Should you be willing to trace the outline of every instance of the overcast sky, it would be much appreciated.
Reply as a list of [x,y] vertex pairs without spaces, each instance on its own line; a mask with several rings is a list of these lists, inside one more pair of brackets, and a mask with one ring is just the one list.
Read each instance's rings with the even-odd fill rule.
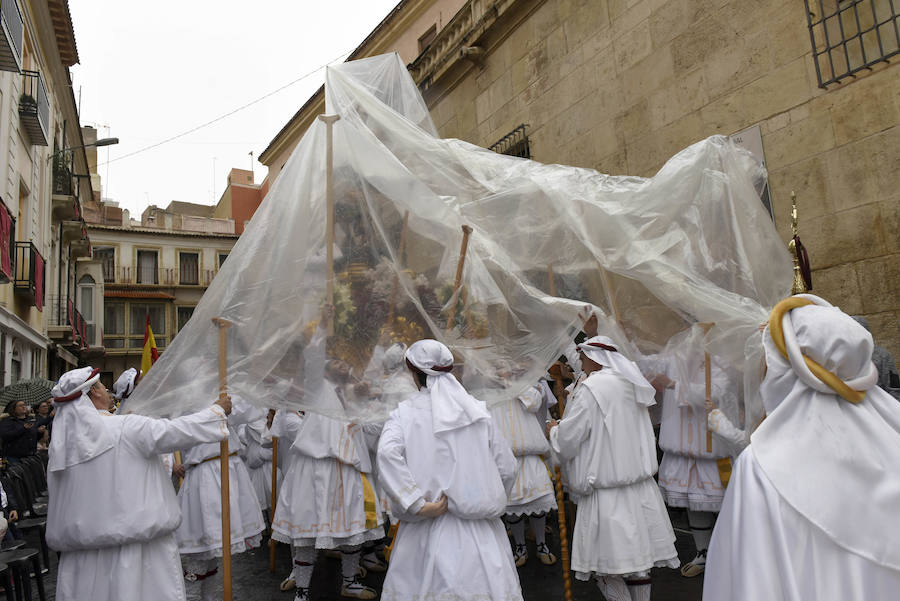
[[[117,0],[69,0],[80,61],[72,70],[76,101],[80,98],[82,124],[98,127],[98,137],[119,137],[119,145],[99,149],[99,171],[103,184],[103,196],[118,202],[136,217],[150,204],[164,207],[173,200],[214,205],[224,190],[227,174],[232,167],[250,169],[252,150],[256,182],[261,182],[267,171],[256,159],[286,122],[324,81],[324,69],[316,70],[349,54],[396,4],[399,0],[331,0],[322,3],[309,0],[188,0],[145,3]],[[133,152],[193,128],[255,100],[315,70],[312,75],[254,105],[185,137],[128,157]]]

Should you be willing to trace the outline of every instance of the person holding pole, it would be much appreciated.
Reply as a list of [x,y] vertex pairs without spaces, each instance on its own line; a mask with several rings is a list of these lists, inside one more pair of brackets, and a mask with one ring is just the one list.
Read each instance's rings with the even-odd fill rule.
[[550,448],[543,434],[543,421],[538,421],[538,413],[546,409],[547,402],[542,387],[538,383],[516,397],[491,408],[492,418],[510,445],[517,461],[517,477],[509,495],[507,507],[503,518],[512,534],[514,559],[517,567],[523,567],[528,559],[525,535],[525,522],[526,518],[533,531],[538,559],[545,565],[553,565],[558,560],[546,544],[545,537],[546,514],[557,507],[554,489],[547,463],[550,453]]
[[[178,492],[183,518],[175,534],[184,565],[184,577],[190,586],[199,588],[201,601],[216,600],[216,588],[219,577],[219,558],[223,556],[222,497],[220,444],[206,443],[187,448],[183,453],[184,481]],[[229,494],[231,554],[240,553],[259,546],[264,525],[262,514],[246,465],[238,455],[241,445],[236,432],[236,427],[263,417],[262,410],[239,400],[228,419],[229,469]]]
[[342,563],[341,596],[362,599],[375,599],[377,592],[360,581],[358,573],[362,544],[384,538],[383,520],[372,476],[372,467],[362,427],[337,417],[343,414],[350,369],[341,361],[329,356],[327,346],[329,325],[333,316],[333,308],[326,303],[320,322],[303,352],[304,389],[311,403],[315,402],[327,415],[309,411],[300,421],[298,415],[285,416],[296,422],[297,430],[290,449],[291,457],[277,501],[272,527],[274,540],[292,545],[293,565],[292,573],[282,584],[283,591],[293,580],[296,601],[307,601],[310,597],[309,587],[318,550],[336,550],[340,552]]
[[521,588],[507,537],[501,520],[516,473],[516,461],[509,446],[494,423],[484,403],[471,397],[452,374],[454,356],[444,344],[427,338],[411,345],[406,353],[406,362],[420,388],[391,412],[379,440],[377,463],[382,485],[392,498],[392,511],[399,522],[381,597],[382,601],[415,601],[431,599],[522,601]]
[[[709,430],[706,406],[706,372],[704,354],[689,345],[682,346],[683,338],[677,338],[667,346],[672,352],[661,357],[649,358],[646,365],[650,372],[657,372],[652,380],[662,399],[662,415],[659,442],[664,455],[660,463],[658,481],[667,505],[686,509],[688,522],[696,548],[696,556],[681,567],[681,574],[686,577],[694,577],[703,574],[711,535],[725,492],[717,461],[729,457],[728,446],[718,437],[713,437],[711,446],[706,444]],[[710,378],[713,401],[721,405],[726,396],[737,394],[740,385],[727,370],[722,369],[715,357],[710,358]]]
[[216,443],[227,435],[226,417],[231,411],[231,401],[226,397],[197,413],[173,419],[154,419],[136,415],[110,415],[110,394],[99,380],[99,371],[86,366],[63,374],[53,391],[56,416],[49,454],[48,475],[49,500],[46,537],[50,547],[61,552],[55,598],[61,601],[154,601],[160,599],[184,600],[185,590],[174,532],[182,517],[175,492],[158,456],[195,443]]
[[674,544],[675,536],[659,490],[653,478],[657,470],[655,443],[648,408],[654,404],[655,390],[644,378],[635,364],[618,352],[611,339],[597,335],[578,346],[582,369],[587,376],[576,388],[569,400],[562,420],[548,422],[546,428],[551,448],[562,465],[569,491],[578,508],[573,535],[571,566],[578,580],[597,579],[598,586],[608,601],[650,601],[650,570],[654,567],[678,567],[679,563]]

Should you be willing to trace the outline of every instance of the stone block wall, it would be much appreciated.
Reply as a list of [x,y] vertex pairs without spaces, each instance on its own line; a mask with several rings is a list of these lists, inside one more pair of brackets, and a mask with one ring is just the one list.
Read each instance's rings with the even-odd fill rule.
[[524,15],[480,43],[488,49],[481,67],[475,66],[451,84],[432,86],[426,93],[439,134],[489,146],[522,123],[527,123],[533,159],[589,167],[606,173],[651,176],[677,151],[712,134],[731,134],[760,123],[777,229],[788,240],[791,189],[797,192],[801,235],[812,261],[815,292],[849,312],[867,316],[877,342],[900,357],[900,68],[885,62],[822,90],[818,85],[804,3],[798,0],[519,0]]

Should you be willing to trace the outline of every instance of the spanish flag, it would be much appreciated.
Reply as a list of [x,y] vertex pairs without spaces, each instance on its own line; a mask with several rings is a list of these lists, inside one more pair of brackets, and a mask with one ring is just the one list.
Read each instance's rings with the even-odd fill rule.
[[150,317],[148,313],[146,318],[146,322],[143,349],[141,365],[141,371],[142,375],[146,375],[150,368],[155,363],[159,356],[153,333],[150,324]]

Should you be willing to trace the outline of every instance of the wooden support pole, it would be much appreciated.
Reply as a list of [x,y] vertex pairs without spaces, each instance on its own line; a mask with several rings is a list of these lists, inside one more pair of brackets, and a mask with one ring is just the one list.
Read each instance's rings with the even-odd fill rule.
[[[334,220],[333,160],[333,124],[340,119],[340,115],[319,115],[318,119],[326,123],[326,256],[327,271],[326,292],[326,304],[333,306],[334,298],[334,268],[333,261],[334,231],[335,227]],[[334,335],[334,319],[332,314],[327,325],[328,336]]]
[[599,268],[606,294],[608,303],[615,319],[620,328],[622,328],[623,324],[620,313],[609,276],[608,272],[598,261],[598,268]]
[[[229,449],[227,434],[220,444],[221,494],[222,540],[223,586],[223,601],[232,601],[231,530],[230,526]],[[219,398],[224,399],[227,395],[227,329],[232,323],[222,318],[214,318],[213,322],[218,328],[218,352]]]
[[[568,541],[568,530],[565,503],[562,480],[561,468],[557,465],[554,471],[560,541],[560,557],[563,575],[564,595],[565,601],[572,601],[573,597],[569,546]],[[554,389],[560,408],[561,419],[565,410],[565,401],[561,378],[554,376],[555,385]],[[552,278],[552,270],[548,270]]]
[[[705,351],[704,355],[705,363],[705,397],[706,401],[711,401],[711,359],[709,353]],[[708,427],[708,421],[709,411],[706,411],[707,424],[706,425],[706,448],[707,452],[712,452],[712,434]]]
[[449,334],[452,329],[456,314],[456,307],[459,297],[459,292],[461,285],[469,238],[472,232],[472,228],[468,225],[462,225],[463,236],[453,291],[451,298],[451,305],[445,330],[445,334]]
[[[182,456],[181,451],[174,451],[174,465],[179,466],[183,464]],[[179,490],[183,484],[183,477],[178,477],[178,484]]]
[[[408,209],[404,214],[402,223],[400,239],[397,256],[398,266],[405,267],[405,249],[409,215]],[[397,298],[399,291],[399,274],[395,273],[394,278],[388,317],[387,324],[392,325],[394,321],[396,308]]]
[[[711,401],[711,358],[709,352],[704,352],[705,384],[705,401]],[[706,448],[707,452],[712,452],[712,434],[708,427],[708,421],[709,411],[705,410],[706,421],[705,425],[706,427]],[[704,330],[707,335],[715,324],[713,323],[702,323],[701,326]]]
[[278,437],[272,437],[272,473],[271,494],[270,511],[269,515],[270,525],[269,556],[269,573],[275,573],[276,546],[276,542],[272,537],[274,520],[277,498],[278,442]]

